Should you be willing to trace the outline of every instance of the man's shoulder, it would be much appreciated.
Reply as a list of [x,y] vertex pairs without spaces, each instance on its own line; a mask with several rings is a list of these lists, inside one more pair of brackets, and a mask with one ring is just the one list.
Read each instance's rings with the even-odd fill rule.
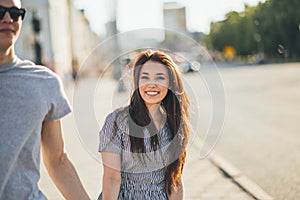
[[51,78],[58,79],[58,75],[45,66],[41,65],[38,65],[33,62],[29,60],[27,60],[17,59],[16,64],[16,70],[20,71],[21,72],[25,74],[23,75],[34,76],[40,78],[44,78],[48,79]]
[[16,66],[18,69],[30,71],[37,72],[43,72],[48,73],[50,72],[51,74],[51,70],[47,68],[48,67],[42,65],[38,65],[33,62],[29,60],[27,60],[17,59],[16,62]]

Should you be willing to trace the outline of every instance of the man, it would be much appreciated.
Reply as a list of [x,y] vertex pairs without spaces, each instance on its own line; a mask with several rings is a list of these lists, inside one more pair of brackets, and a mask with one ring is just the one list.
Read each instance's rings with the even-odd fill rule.
[[25,14],[25,10],[21,8],[21,0],[0,0],[0,200],[47,199],[44,195],[38,188],[37,183],[40,177],[40,146],[41,146],[44,163],[50,176],[62,194],[67,199],[89,199],[89,198],[81,183],[76,171],[64,152],[64,146],[60,119],[71,111],[69,104],[63,91],[60,79],[53,73],[45,67],[36,65],[29,61],[20,60],[15,54],[14,49],[14,45],[19,35],[23,18]]

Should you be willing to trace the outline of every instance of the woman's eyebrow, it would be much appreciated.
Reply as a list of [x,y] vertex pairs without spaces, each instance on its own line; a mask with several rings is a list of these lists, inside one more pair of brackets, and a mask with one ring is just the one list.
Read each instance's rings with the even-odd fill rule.
[[[162,72],[159,72],[155,74],[157,75],[161,76],[159,75],[166,76],[166,74]],[[140,74],[145,75],[149,75],[149,73],[147,72],[143,72]]]

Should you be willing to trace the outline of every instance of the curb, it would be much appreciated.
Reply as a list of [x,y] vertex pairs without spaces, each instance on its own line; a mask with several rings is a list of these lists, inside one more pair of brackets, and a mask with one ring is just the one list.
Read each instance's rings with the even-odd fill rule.
[[275,199],[266,192],[258,185],[251,180],[246,176],[238,169],[227,161],[218,155],[214,152],[209,155],[208,159],[216,166],[221,170],[235,183],[253,197],[258,200],[272,200]]

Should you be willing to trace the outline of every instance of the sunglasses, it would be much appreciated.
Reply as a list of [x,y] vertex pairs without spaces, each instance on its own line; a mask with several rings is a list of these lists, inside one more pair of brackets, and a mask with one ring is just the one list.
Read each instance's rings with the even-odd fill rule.
[[0,7],[0,19],[1,21],[4,17],[6,12],[9,12],[11,19],[13,19],[13,21],[18,21],[21,16],[22,21],[23,20],[26,12],[27,11],[23,8],[11,7],[9,8],[1,6]]

